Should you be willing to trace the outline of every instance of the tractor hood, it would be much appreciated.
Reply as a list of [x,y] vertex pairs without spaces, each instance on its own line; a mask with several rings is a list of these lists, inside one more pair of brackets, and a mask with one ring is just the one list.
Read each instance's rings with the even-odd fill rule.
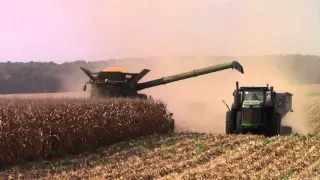
[[251,106],[254,107],[261,107],[263,103],[262,101],[256,100],[246,100],[244,101],[243,102],[243,106],[241,107],[247,108]]

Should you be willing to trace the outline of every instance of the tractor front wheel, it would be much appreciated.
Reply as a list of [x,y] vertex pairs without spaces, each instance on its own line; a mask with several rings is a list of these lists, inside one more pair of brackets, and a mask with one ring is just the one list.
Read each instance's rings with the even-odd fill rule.
[[235,116],[236,115],[234,111],[227,111],[226,114],[226,134],[235,134],[236,127]]

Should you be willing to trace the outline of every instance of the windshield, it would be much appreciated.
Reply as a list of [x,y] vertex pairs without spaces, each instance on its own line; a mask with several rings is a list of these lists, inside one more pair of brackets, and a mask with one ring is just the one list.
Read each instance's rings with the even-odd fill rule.
[[245,91],[244,94],[244,100],[252,100],[250,101],[255,100],[262,101],[264,100],[264,96],[263,91]]

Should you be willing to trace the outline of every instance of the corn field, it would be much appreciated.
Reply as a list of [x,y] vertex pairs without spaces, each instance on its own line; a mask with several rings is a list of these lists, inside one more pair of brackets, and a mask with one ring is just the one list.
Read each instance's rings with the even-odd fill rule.
[[38,159],[51,159],[58,152],[62,152],[70,154],[77,153],[83,151],[87,146],[102,145],[108,145],[129,138],[133,138],[147,135],[155,133],[163,133],[167,131],[167,114],[166,105],[159,101],[150,100],[146,101],[136,100],[115,99],[101,100],[72,99],[64,98],[58,99],[44,98],[42,99],[0,99],[0,163],[5,164]]

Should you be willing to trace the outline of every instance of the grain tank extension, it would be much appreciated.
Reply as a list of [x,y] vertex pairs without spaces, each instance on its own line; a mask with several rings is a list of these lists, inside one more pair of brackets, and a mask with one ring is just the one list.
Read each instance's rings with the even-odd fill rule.
[[84,92],[86,89],[86,85],[89,84],[91,85],[91,97],[132,97],[147,98],[147,96],[143,94],[139,94],[138,91],[149,88],[181,80],[198,76],[219,71],[227,69],[237,69],[240,73],[244,73],[242,65],[235,61],[225,63],[194,70],[187,72],[157,79],[141,83],[137,83],[151,70],[145,69],[138,73],[129,73],[119,68],[117,69],[107,68],[106,70],[94,73],[89,71],[90,70],[80,67],[90,79],[84,86]]

